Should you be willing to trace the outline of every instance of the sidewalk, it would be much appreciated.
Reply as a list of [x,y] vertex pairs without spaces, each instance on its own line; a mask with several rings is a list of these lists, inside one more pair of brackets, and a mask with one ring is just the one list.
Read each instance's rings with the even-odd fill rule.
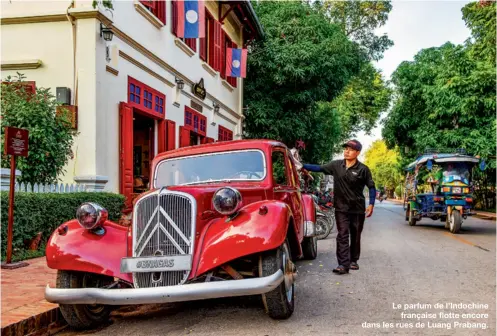
[[65,324],[56,304],[49,303],[44,300],[44,289],[46,285],[55,286],[56,276],[56,270],[49,269],[46,265],[45,257],[27,260],[29,266],[11,270],[2,269],[1,274],[1,335],[24,335],[50,333],[50,334],[64,326]]
[[[477,215],[476,216],[483,219],[496,220],[497,218],[497,213],[479,211],[475,211]],[[399,204],[403,204],[403,200],[391,199],[389,197],[388,201],[391,201]]]

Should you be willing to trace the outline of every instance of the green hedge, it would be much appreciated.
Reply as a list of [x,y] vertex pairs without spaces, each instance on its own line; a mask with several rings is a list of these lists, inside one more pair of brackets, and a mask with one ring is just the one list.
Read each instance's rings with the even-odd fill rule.
[[[25,240],[30,240],[36,236],[41,231],[42,235],[41,247],[44,247],[52,232],[63,223],[69,220],[74,219],[77,207],[85,202],[94,202],[99,204],[108,210],[110,220],[117,221],[120,219],[122,211],[124,207],[124,196],[119,194],[94,192],[62,193],[41,193],[19,192],[15,195],[14,237],[13,238],[14,259],[21,260],[23,256],[30,254],[25,251],[30,246],[25,246]],[[4,260],[6,253],[8,213],[8,192],[1,192],[1,216],[2,220],[1,231],[1,246],[2,260]]]

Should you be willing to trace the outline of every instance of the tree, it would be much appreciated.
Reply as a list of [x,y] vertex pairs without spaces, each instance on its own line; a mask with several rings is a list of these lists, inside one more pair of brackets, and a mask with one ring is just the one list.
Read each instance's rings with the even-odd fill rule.
[[330,159],[335,143],[333,139],[338,138],[339,129],[339,121],[337,113],[329,102],[337,97],[353,76],[358,73],[366,57],[357,44],[349,40],[337,25],[330,23],[323,13],[304,2],[254,1],[254,8],[265,29],[265,40],[252,45],[248,60],[248,75],[245,81],[244,94],[245,101],[249,108],[245,113],[244,136],[248,138],[270,138],[282,141],[293,148],[296,140],[302,139],[308,146],[302,154],[304,160],[318,162]]
[[[390,102],[391,92],[379,71],[375,69],[371,62],[364,62],[358,75],[351,80],[338,98],[334,102],[337,112],[340,116],[341,130],[341,139],[352,137],[359,131],[364,131],[368,133],[374,128],[381,114],[387,110]],[[384,52],[394,44],[386,35],[380,36],[375,35],[375,30],[384,25],[392,8],[391,1],[340,1],[325,0],[314,3],[316,7],[323,11],[330,21],[338,25],[348,38],[358,43],[371,61],[382,59]]]
[[496,55],[496,36],[495,32],[496,22],[496,5],[495,1],[481,1],[468,4],[462,9],[463,17],[467,27],[472,31],[472,52],[474,53],[473,57],[481,59],[493,64],[495,67]]
[[[28,92],[23,84],[24,78],[20,73],[16,78],[7,77],[6,82],[2,83],[2,90],[1,107],[2,111],[1,126],[2,144],[4,140],[4,126],[23,128],[29,130],[29,154],[27,158],[21,157],[17,158],[17,168],[22,171],[22,175],[19,179],[20,182],[49,184],[56,182],[58,177],[72,154],[73,137],[77,133],[73,130],[66,114],[56,114],[56,108],[58,104],[49,89],[37,88],[35,93]],[[2,167],[10,167],[10,161],[8,157],[2,154]]]
[[335,106],[340,117],[342,139],[353,136],[360,131],[371,132],[380,116],[389,107],[392,91],[385,82],[381,74],[371,63],[367,63],[361,69],[360,74],[352,79],[346,87],[340,96],[333,101],[333,105]]
[[366,1],[354,0],[346,1],[323,0],[315,2],[315,6],[324,11],[331,22],[338,24],[345,33],[350,39],[359,43],[361,47],[365,50],[371,60],[378,60],[382,58],[385,51],[393,45],[393,41],[390,40],[386,34],[379,36],[375,35],[375,30],[385,24],[392,8],[391,1]]
[[401,184],[403,177],[399,163],[399,153],[395,150],[389,150],[383,140],[376,140],[365,153],[365,163],[370,169],[374,180],[377,187],[383,187],[392,192]]

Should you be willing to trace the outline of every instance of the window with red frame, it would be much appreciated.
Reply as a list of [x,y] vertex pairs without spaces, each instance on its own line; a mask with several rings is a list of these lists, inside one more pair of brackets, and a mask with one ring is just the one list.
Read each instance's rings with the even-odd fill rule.
[[206,117],[190,108],[189,107],[185,107],[185,123],[184,127],[200,135],[205,136],[206,136]]
[[[179,1],[173,0],[171,4],[172,4],[172,32],[175,36],[179,35],[177,33],[177,6],[179,5]],[[193,38],[180,38],[188,47],[194,51],[198,50],[197,49],[197,39]]]
[[140,3],[145,7],[164,24],[166,24],[166,2],[162,0],[152,0],[148,1],[144,0],[140,0]]
[[165,100],[165,95],[154,89],[148,86],[143,83],[136,80],[134,78],[128,77],[128,103],[132,106],[138,108],[142,110],[158,117],[163,118],[165,114],[165,108],[164,110]]
[[218,134],[218,141],[228,141],[233,140],[233,132],[230,130],[224,127],[219,125]]

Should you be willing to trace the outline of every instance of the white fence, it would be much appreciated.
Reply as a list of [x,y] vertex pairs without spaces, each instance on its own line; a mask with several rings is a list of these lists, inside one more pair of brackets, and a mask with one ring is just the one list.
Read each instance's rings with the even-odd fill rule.
[[84,184],[56,184],[48,185],[34,184],[34,185],[22,183],[15,183],[15,192],[23,192],[46,193],[60,193],[83,192],[90,192],[95,191]]

